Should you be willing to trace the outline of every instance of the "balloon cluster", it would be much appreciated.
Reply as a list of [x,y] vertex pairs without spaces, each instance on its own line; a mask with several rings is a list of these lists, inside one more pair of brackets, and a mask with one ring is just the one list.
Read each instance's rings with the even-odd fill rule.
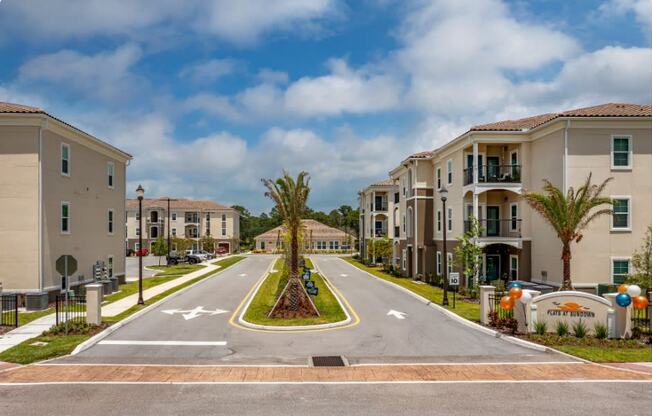
[[647,307],[649,303],[648,299],[644,296],[641,296],[641,288],[637,285],[631,285],[621,284],[617,290],[618,294],[615,299],[618,306],[623,307],[627,307],[631,304],[636,309],[643,309]]
[[508,286],[509,291],[507,295],[502,297],[500,301],[500,306],[504,309],[509,310],[513,309],[514,305],[517,300],[524,304],[528,303],[532,299],[532,295],[526,291],[524,292],[520,283],[516,282],[511,282]]

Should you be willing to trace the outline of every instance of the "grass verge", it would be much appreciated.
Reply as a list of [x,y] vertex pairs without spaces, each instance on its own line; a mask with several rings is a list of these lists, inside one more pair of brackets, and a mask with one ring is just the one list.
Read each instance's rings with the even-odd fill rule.
[[[427,299],[433,303],[441,305],[443,298],[443,290],[437,287],[426,284],[421,284],[409,278],[399,278],[386,273],[375,267],[370,267],[365,265],[359,261],[350,257],[340,257],[345,261],[360,269],[369,273],[378,278],[394,283],[415,293]],[[455,302],[455,308],[453,308],[453,292],[449,291],[448,295],[449,299],[449,305],[447,309],[456,314],[466,319],[476,322],[480,322],[480,307],[479,303],[473,303],[464,301],[459,295],[456,295]]]
[[640,340],[632,339],[597,339],[593,337],[578,338],[573,336],[558,336],[554,334],[539,335],[535,334],[531,334],[527,336],[522,336],[527,340],[551,347],[566,353],[591,361],[601,363],[634,362],[652,362],[652,348]]
[[[5,361],[20,364],[27,364],[68,354],[75,350],[76,346],[90,338],[94,333],[70,335],[53,335],[45,334],[27,340],[1,353],[0,354],[0,361]],[[242,255],[225,259],[217,263],[222,267],[218,270],[206,273],[149,299],[147,299],[147,305],[135,305],[122,313],[113,317],[103,317],[103,327],[109,326],[166,297],[182,289],[223,270],[245,258]],[[44,345],[31,345],[37,342],[47,343]]]
[[[342,321],[346,319],[346,315],[333,293],[329,289],[321,275],[314,273],[310,276],[318,288],[318,295],[312,298],[320,314],[319,317],[295,319],[281,319],[268,317],[269,313],[283,290],[287,281],[287,274],[282,266],[282,259],[278,259],[274,266],[275,272],[270,273],[259,289],[244,315],[245,320],[254,324],[274,326],[298,326],[317,325]],[[306,258],[306,265],[312,268],[312,263]]]

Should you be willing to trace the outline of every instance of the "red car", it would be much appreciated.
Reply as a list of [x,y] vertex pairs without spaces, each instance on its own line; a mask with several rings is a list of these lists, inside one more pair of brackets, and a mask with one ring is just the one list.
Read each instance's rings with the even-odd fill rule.
[[136,251],[136,255],[137,257],[144,256],[148,256],[149,252],[150,251],[146,248],[143,248]]

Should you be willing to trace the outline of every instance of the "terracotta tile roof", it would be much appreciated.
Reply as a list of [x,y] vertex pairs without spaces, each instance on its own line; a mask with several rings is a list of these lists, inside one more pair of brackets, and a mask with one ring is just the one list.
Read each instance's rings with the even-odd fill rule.
[[[307,235],[309,235],[311,231],[313,240],[316,240],[320,238],[339,238],[344,239],[348,236],[346,232],[311,219],[305,219],[301,221]],[[279,231],[283,234],[285,227],[283,226],[278,226],[255,237],[255,239],[277,239]],[[354,238],[352,234],[350,238]]]
[[39,113],[46,114],[42,109],[35,107],[24,105],[4,102],[0,102],[0,113]]
[[409,156],[407,159],[422,159],[427,158],[432,156],[432,151],[424,151],[416,153],[415,153]]
[[[197,210],[209,210],[236,211],[232,208],[209,200],[198,200],[179,198],[170,200],[170,208],[176,210],[181,210],[185,209],[190,210],[196,209]],[[167,198],[158,198],[154,199],[143,199],[143,208],[158,208],[167,209],[167,205],[168,203]],[[138,199],[127,199],[126,206],[128,210],[134,210],[138,208]]]
[[557,118],[564,117],[652,117],[652,105],[631,104],[621,103],[609,103],[600,105],[570,110],[557,113],[550,113],[514,120],[507,120],[481,125],[473,126],[469,131],[521,131],[528,130],[546,123]]
[[390,179],[384,179],[386,180],[382,180],[371,185],[372,186],[390,186],[394,185],[394,180]]

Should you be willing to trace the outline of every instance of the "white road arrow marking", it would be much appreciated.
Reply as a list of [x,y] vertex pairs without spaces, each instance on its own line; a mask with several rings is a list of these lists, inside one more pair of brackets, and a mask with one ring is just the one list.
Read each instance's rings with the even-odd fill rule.
[[248,275],[244,273],[243,273],[238,276],[240,277],[245,277]]
[[393,316],[398,319],[401,320],[405,319],[406,313],[401,312],[394,310],[390,310],[387,314],[387,316]]
[[212,316],[220,314],[228,313],[229,311],[224,310],[217,308],[213,311],[204,309],[203,306],[199,306],[191,310],[182,310],[176,309],[168,310],[164,310],[161,312],[171,315],[178,314],[182,314],[185,320],[193,319],[202,315],[208,315]]
[[348,274],[340,274],[341,277],[348,277]]

